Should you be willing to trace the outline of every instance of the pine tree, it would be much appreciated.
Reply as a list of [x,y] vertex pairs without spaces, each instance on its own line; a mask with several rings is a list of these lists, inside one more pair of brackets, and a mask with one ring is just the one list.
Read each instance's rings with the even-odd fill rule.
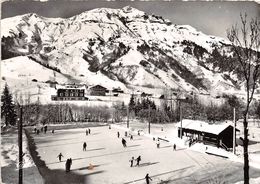
[[15,106],[12,99],[12,94],[10,93],[8,85],[6,84],[1,97],[1,117],[4,118],[4,119],[6,126],[9,125],[15,125],[17,115],[16,114],[15,110]]
[[134,111],[135,107],[135,99],[133,94],[132,94],[130,99],[129,106],[129,112]]

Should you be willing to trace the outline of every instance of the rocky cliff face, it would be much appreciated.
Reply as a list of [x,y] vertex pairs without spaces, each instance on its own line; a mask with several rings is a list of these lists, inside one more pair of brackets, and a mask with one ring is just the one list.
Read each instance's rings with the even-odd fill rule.
[[[60,83],[72,82],[85,83],[90,85],[99,84],[109,87],[117,87],[128,88],[128,86],[144,86],[152,88],[170,88],[198,92],[208,92],[216,90],[239,90],[241,83],[236,67],[229,57],[233,53],[229,46],[229,42],[221,38],[204,34],[187,25],[176,25],[160,16],[150,15],[131,7],[125,7],[121,9],[100,8],[85,12],[67,19],[42,17],[35,14],[27,14],[1,20],[2,58],[2,76],[20,81],[18,65],[26,66],[37,62],[37,70],[30,72],[30,76],[24,68],[25,75],[30,78],[37,78],[37,82],[45,82],[47,78],[53,78]],[[45,72],[45,76],[38,75]]]

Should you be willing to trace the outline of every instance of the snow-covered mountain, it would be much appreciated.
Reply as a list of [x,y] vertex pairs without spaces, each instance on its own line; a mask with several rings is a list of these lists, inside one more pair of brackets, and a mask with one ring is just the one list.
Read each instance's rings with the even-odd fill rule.
[[235,71],[234,67],[229,68],[221,67],[230,54],[229,42],[222,38],[205,34],[188,25],[176,25],[160,16],[150,15],[131,7],[119,9],[100,8],[85,12],[67,19],[59,18],[46,18],[32,13],[4,19],[1,20],[2,57],[2,80],[19,81],[20,85],[16,85],[17,90],[26,87],[34,78],[38,86],[49,80],[54,80],[60,83],[84,83],[88,85],[99,84],[109,88],[120,87],[125,90],[139,86],[154,88],[170,88],[184,91],[203,92],[239,90],[241,82]]

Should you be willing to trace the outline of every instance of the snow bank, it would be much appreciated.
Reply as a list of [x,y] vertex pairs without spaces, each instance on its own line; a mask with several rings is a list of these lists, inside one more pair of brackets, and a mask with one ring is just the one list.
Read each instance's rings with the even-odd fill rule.
[[[259,184],[260,182],[260,177],[258,178],[251,178],[250,180],[250,184]],[[245,181],[241,181],[236,183],[234,184],[243,184],[244,182]]]
[[[5,137],[3,136],[2,135],[1,153],[2,151],[1,158],[1,167],[3,167],[11,165],[13,163],[17,164],[16,165],[16,169],[20,169],[19,168],[18,160],[19,148],[17,144],[17,140],[12,143],[8,142],[8,143],[4,141]],[[35,165],[30,155],[28,148],[28,143],[27,139],[25,135],[23,135],[23,154],[24,152],[23,161],[23,168],[28,168],[34,166],[36,166]],[[5,155],[2,154],[5,153]]]

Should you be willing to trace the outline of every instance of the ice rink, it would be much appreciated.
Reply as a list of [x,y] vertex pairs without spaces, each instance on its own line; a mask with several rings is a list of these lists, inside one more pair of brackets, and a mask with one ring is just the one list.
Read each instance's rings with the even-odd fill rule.
[[[160,141],[160,148],[158,149],[155,142],[150,138],[140,135],[134,135],[132,140],[124,135],[124,131],[115,128],[109,129],[107,125],[102,127],[91,127],[91,134],[86,136],[86,128],[63,130],[58,130],[53,134],[49,132],[46,134],[42,133],[38,135],[32,134],[38,154],[40,164],[38,163],[40,172],[47,183],[77,183],[100,184],[114,184],[133,183],[140,184],[145,183],[144,177],[148,172],[152,179],[151,183],[182,183],[186,184],[197,183],[205,183],[217,181],[224,181],[227,183],[233,183],[243,180],[243,167],[242,165],[220,157],[209,155],[178,147],[176,151],[173,150],[173,146],[168,142]],[[65,173],[65,162],[67,158],[72,158],[72,165],[70,173]],[[134,162],[134,167],[130,167],[130,160],[132,157],[136,158],[141,155],[141,161],[139,166],[135,166],[137,162]],[[250,173],[251,177],[259,177],[259,171],[250,167]],[[127,147],[123,147],[121,141],[123,136],[127,142]],[[60,163],[57,157],[60,152],[64,155]],[[83,152],[83,143],[87,142],[87,149]],[[118,130],[120,133],[120,138],[117,137]]]

